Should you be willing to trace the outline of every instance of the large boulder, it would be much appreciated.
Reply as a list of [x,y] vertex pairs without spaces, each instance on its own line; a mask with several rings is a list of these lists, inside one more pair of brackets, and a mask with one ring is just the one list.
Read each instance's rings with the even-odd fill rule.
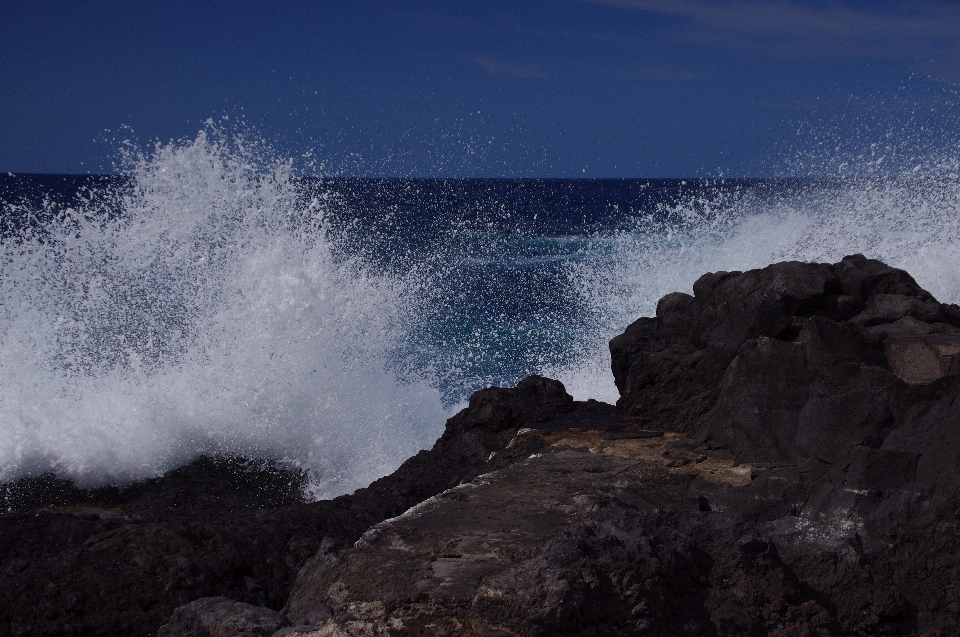
[[[848,326],[848,337],[862,342],[855,354],[908,380],[930,381],[949,373],[960,344],[960,307],[939,303],[905,272],[855,254],[834,265],[785,262],[746,272],[720,272],[704,274],[693,284],[694,296],[678,292],[665,296],[658,304],[656,317],[639,319],[610,342],[612,372],[621,397],[617,406],[650,426],[688,432],[701,424],[701,418],[717,404],[723,375],[746,343],[765,337],[782,343],[796,342],[811,317]],[[878,360],[871,348],[886,360]]]

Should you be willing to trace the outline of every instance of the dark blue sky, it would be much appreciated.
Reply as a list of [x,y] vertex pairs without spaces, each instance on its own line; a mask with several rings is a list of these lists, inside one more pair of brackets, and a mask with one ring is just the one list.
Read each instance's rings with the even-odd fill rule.
[[878,143],[952,148],[960,135],[960,2],[787,2],[672,0],[415,1],[213,2],[1,2],[0,29],[0,170],[18,172],[109,172],[121,141],[133,138],[140,144],[194,136],[207,118],[241,120],[281,152],[297,156],[311,150],[330,173],[382,175],[661,177],[724,175],[749,176],[796,173],[833,165]]

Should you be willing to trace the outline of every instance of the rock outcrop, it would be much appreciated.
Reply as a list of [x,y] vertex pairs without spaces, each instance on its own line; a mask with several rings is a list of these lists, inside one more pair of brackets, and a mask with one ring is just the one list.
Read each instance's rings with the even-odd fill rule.
[[960,633],[960,470],[960,309],[939,303],[906,273],[856,255],[834,265],[783,263],[750,272],[705,274],[694,286],[694,295],[672,294],[661,300],[655,318],[640,319],[611,342],[612,367],[621,396],[617,411],[577,422],[543,423],[519,431],[503,452],[523,448],[524,456],[499,470],[456,487],[368,530],[353,547],[321,552],[300,571],[285,612],[305,635],[343,629],[344,621],[361,622],[382,634],[517,635],[599,634],[610,635],[950,635]]
[[50,475],[1,486],[0,565],[0,637],[19,635],[81,635],[154,636],[176,608],[199,598],[222,597],[275,610],[282,609],[299,568],[318,551],[352,543],[372,525],[464,481],[509,462],[520,450],[498,455],[521,426],[539,421],[597,411],[598,403],[574,403],[557,381],[532,376],[511,389],[489,388],[473,394],[469,407],[449,420],[444,436],[433,447],[407,460],[397,471],[350,495],[314,503],[302,502],[303,475],[273,465],[243,460],[202,458],[161,478],[126,487],[84,491]]
[[679,439],[659,437],[605,440],[583,432],[565,435],[532,433],[546,445],[538,454],[502,470],[457,487],[367,531],[353,548],[335,553],[322,552],[302,570],[286,610],[292,623],[313,623],[319,613],[393,626],[408,635],[710,634],[712,626],[727,634],[749,634],[777,619],[790,628],[831,630],[835,618],[785,567],[772,544],[735,515],[710,511],[709,498],[721,488],[750,482],[750,475],[715,459],[672,466],[662,447]]

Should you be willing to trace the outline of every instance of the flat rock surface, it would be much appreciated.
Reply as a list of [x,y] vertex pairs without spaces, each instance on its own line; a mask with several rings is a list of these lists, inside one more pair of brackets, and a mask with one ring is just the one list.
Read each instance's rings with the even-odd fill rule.
[[[598,431],[521,431],[519,438],[539,437],[545,446],[526,460],[447,491],[367,531],[353,547],[338,553],[321,553],[301,571],[286,610],[292,623],[306,622],[319,608],[386,626],[388,621],[410,635],[653,634],[714,634],[718,626],[727,634],[748,634],[760,628],[783,633],[834,634],[836,623],[831,614],[803,589],[778,558],[773,543],[752,534],[742,522],[714,508],[710,501],[722,489],[750,485],[752,468],[690,450],[691,441],[672,434],[605,437]],[[704,547],[694,547],[687,526],[710,538]],[[746,598],[763,604],[744,607]]]

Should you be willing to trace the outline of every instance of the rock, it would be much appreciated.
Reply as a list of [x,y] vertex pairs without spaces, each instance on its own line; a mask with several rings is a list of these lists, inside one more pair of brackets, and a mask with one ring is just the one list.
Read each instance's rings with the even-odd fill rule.
[[340,551],[336,558],[319,557],[302,569],[286,610],[293,622],[320,600],[338,615],[366,616],[359,610],[375,604],[377,620],[388,618],[402,623],[408,635],[457,634],[537,635],[606,634],[710,634],[749,634],[765,627],[827,635],[838,634],[835,619],[794,577],[781,561],[773,542],[754,535],[736,515],[712,513],[702,505],[704,489],[712,495],[744,480],[728,461],[702,461],[674,471],[662,457],[662,438],[603,439],[594,432],[568,433],[541,433],[547,445],[540,454],[428,500],[399,517],[379,524],[354,546]]
[[954,334],[914,334],[890,336],[885,340],[885,352],[888,364],[895,375],[906,382],[913,384],[930,383],[951,373],[951,369],[957,360],[960,360],[960,333]]
[[703,417],[697,434],[709,447],[730,449],[739,461],[758,463],[798,463],[808,461],[837,462],[856,446],[879,447],[894,425],[893,404],[904,391],[894,374],[883,366],[883,355],[871,348],[858,328],[813,316],[805,324],[797,341],[788,341],[764,337],[744,343],[721,380],[716,407]]
[[[774,264],[758,271],[704,274],[694,285],[694,296],[677,293],[666,296],[659,302],[656,318],[641,318],[610,342],[612,369],[621,396],[618,407],[650,427],[686,431],[717,404],[719,381],[746,342],[765,337],[783,342],[796,341],[808,319],[815,317],[859,329],[869,328],[855,337],[882,351],[885,331],[876,327],[892,324],[907,328],[906,318],[936,334],[956,334],[960,328],[960,308],[937,303],[929,293],[921,289],[907,273],[855,254],[834,265],[790,262]],[[897,369],[920,365],[927,371],[907,372],[910,378],[933,378],[933,362],[909,348],[891,343],[891,355],[897,362]],[[956,355],[945,353],[937,364],[945,376]],[[937,338],[928,337],[925,342],[937,342]]]
[[424,450],[407,460],[392,474],[351,495],[351,501],[375,513],[376,521],[397,515],[413,505],[492,469],[509,464],[519,456],[519,450],[501,453],[522,427],[557,418],[576,418],[580,413],[593,414],[596,402],[577,403],[568,395],[560,382],[538,376],[531,376],[521,381],[516,388],[487,388],[474,393],[470,399],[468,407],[448,420],[444,432],[431,450]]
[[[956,363],[960,316],[955,306],[939,304],[905,273],[855,254],[836,264],[783,263],[750,272],[705,274],[694,286],[694,296],[676,292],[661,299],[656,317],[639,319],[611,342],[612,367],[621,396],[617,414],[571,415],[558,399],[542,412],[555,420],[519,429],[512,411],[472,403],[490,424],[484,437],[514,435],[500,454],[515,461],[424,501],[400,516],[374,525],[356,544],[321,553],[301,570],[286,609],[292,621],[302,621],[319,605],[331,611],[333,622],[398,620],[408,635],[457,634],[542,635],[586,634],[847,635],[958,634],[959,626],[960,537],[960,364]],[[356,613],[378,603],[375,617]],[[599,431],[576,426],[590,421]]]
[[518,428],[523,425],[544,421],[555,420],[572,411],[576,407],[573,399],[566,391],[561,382],[535,375],[522,380],[515,388],[491,387],[475,392],[470,398],[468,407],[450,419],[440,441],[446,441],[479,428],[496,433]]
[[[620,407],[644,423],[688,433],[710,453],[727,453],[751,468],[755,479],[747,487],[710,497],[710,503],[736,511],[779,546],[792,573],[832,602],[841,629],[847,634],[956,633],[960,617],[949,603],[958,562],[948,556],[958,549],[956,537],[932,531],[957,524],[960,453],[954,441],[960,436],[960,329],[958,307],[938,303],[905,273],[857,255],[835,264],[776,264],[755,272],[706,274],[694,287],[695,297],[664,297],[655,319],[641,319],[610,344],[621,393]],[[683,393],[693,398],[696,411],[683,404]]]
[[210,597],[196,600],[178,608],[173,613],[169,622],[159,629],[157,637],[269,637],[278,631],[286,622],[281,614],[269,609],[231,600],[224,597]]
[[846,256],[840,263],[834,265],[833,268],[840,280],[843,293],[857,299],[866,299],[876,294],[900,294],[915,297],[922,300],[933,300],[933,296],[921,288],[909,274],[904,271],[890,267],[877,260],[867,259],[862,255]]
[[[74,632],[103,635],[153,635],[177,607],[199,598],[221,596],[276,610],[282,607],[298,568],[315,553],[322,540],[324,512],[335,530],[340,519],[332,506],[325,512],[302,503],[300,475],[269,464],[233,459],[202,458],[161,478],[126,487],[86,491],[69,488],[57,491],[55,481],[42,479],[39,494],[24,483],[11,490],[27,507],[0,516],[0,635],[60,635],[68,625]],[[36,498],[50,494],[55,505],[38,507],[49,503]]]
[[335,620],[328,620],[322,625],[303,625],[278,631],[272,637],[398,637],[405,633],[403,625],[397,620],[391,620],[387,622],[367,621],[356,619],[345,619],[341,621]]
[[228,458],[202,458],[163,477],[127,487],[85,491],[51,476],[4,485],[0,492],[6,512],[0,516],[0,635],[56,635],[70,629],[97,635],[153,636],[176,608],[197,599],[220,596],[275,610],[282,608],[299,568],[321,548],[353,543],[367,528],[459,483],[523,457],[525,446],[504,450],[519,427],[562,415],[595,414],[599,403],[575,403],[559,382],[532,376],[510,389],[489,388],[475,393],[468,408],[450,420],[444,435],[433,448],[408,459],[395,473],[349,495],[310,504],[302,502],[303,475],[273,465]]

